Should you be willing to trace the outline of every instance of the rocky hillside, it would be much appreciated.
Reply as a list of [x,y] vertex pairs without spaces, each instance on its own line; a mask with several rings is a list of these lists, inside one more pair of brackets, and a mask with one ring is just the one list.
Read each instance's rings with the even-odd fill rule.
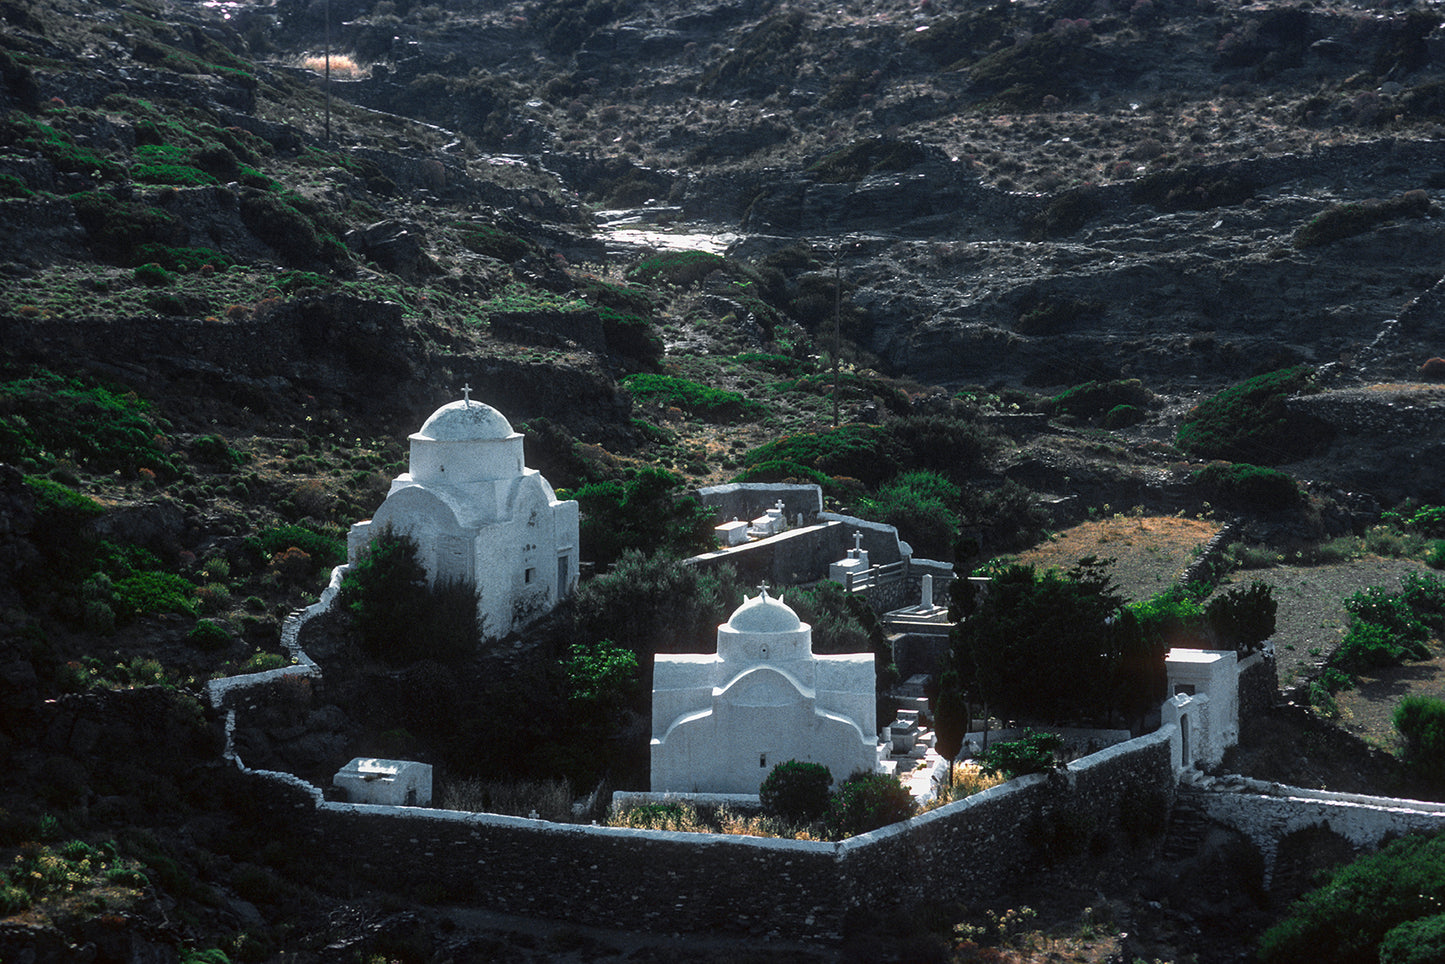
[[[1291,546],[1362,528],[1400,498],[1445,503],[1445,444],[1439,435],[1441,330],[1441,17],[1428,7],[1227,5],[1200,0],[843,3],[393,0],[204,4],[168,0],[0,0],[0,766],[0,853],[49,868],[34,911],[17,884],[0,890],[1,944],[61,962],[89,942],[101,960],[157,960],[224,947],[233,960],[421,958],[420,945],[462,961],[535,946],[437,941],[389,895],[352,893],[345,873],[237,807],[234,774],[215,764],[219,724],[195,700],[206,677],[278,666],[279,619],[315,596],[351,522],[370,515],[403,463],[402,438],[466,383],[528,433],[528,460],[560,487],[612,492],[615,531],[652,548],[633,520],[667,518],[684,486],[736,477],[820,479],[833,506],[878,513],[895,474],[923,466],[953,486],[908,521],[919,546],[1002,551],[1098,507],[1242,513],[1256,538]],[[1216,405],[1220,424],[1268,422],[1262,446],[1182,445],[1176,432],[1209,393],[1284,368],[1286,388]],[[363,725],[302,698],[275,709],[277,734],[342,734],[315,754],[319,773]],[[492,709],[568,727],[552,665],[518,678]],[[377,684],[404,683],[422,706],[440,677],[429,665]],[[411,732],[389,730],[386,745],[425,755]],[[1232,468],[1224,460],[1278,464],[1288,475]],[[814,449],[796,435],[844,425]],[[93,885],[67,898],[83,863]]]

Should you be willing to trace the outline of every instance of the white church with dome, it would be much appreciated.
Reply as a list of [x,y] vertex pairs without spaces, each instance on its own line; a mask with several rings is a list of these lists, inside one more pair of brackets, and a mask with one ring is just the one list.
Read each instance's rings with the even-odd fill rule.
[[812,651],[812,631],[782,599],[769,596],[765,585],[756,597],[747,599],[718,630],[716,654],[658,654],[654,661],[651,756],[651,792],[755,794],[775,764],[791,760],[823,764],[839,784],[855,771],[876,769],[878,761],[874,656],[870,653],[816,656]]
[[438,408],[410,438],[409,470],[394,480],[386,498],[372,519],[352,525],[348,538],[349,562],[354,563],[380,531],[387,529],[413,537],[430,580],[467,582],[479,589],[479,616],[485,636],[500,637],[549,611],[576,586],[578,570],[578,503],[558,500],[546,478],[524,464],[523,437],[496,408],[470,399],[470,388],[464,398]]

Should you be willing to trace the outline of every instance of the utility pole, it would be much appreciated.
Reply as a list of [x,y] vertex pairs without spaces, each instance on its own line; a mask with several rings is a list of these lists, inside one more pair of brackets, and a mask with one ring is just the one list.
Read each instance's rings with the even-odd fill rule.
[[834,251],[835,285],[835,305],[832,353],[832,426],[837,429],[839,423],[839,400],[838,396],[840,360],[839,355],[841,340],[841,260],[842,242],[840,241]]
[[330,0],[326,0],[324,7],[324,76],[325,98],[325,140],[329,143],[331,139],[331,96],[330,73]]

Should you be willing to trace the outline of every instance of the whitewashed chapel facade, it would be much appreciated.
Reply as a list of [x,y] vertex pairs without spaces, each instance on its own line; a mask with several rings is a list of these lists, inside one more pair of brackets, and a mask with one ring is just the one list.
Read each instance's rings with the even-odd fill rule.
[[559,501],[544,476],[524,464],[523,438],[494,407],[472,400],[467,396],[437,409],[410,438],[409,470],[395,479],[386,498],[372,519],[352,525],[348,538],[349,562],[354,563],[378,533],[388,528],[415,538],[430,581],[459,581],[476,586],[480,595],[478,613],[485,636],[502,636],[550,610],[576,586],[578,570],[578,504],[574,501]]
[[818,656],[812,653],[812,631],[782,599],[769,596],[765,585],[757,597],[747,599],[718,630],[716,654],[658,654],[654,662],[651,755],[651,792],[755,794],[775,764],[791,760],[824,764],[838,784],[854,772],[878,767],[874,655],[869,653]]

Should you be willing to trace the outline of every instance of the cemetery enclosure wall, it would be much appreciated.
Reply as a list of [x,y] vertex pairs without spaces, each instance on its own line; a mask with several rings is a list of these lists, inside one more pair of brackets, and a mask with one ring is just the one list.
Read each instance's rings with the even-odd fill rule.
[[1166,826],[1177,788],[1170,756],[1171,726],[1078,760],[1060,773],[1025,777],[935,810],[911,821],[840,843],[847,901],[854,906],[886,906],[901,899],[973,902],[993,900],[1008,883],[1025,877],[1034,882],[1053,873],[1076,879],[1081,859],[1094,871],[1113,859],[1127,860],[1156,843]]
[[1097,865],[1101,850],[1127,856],[1131,799],[1155,800],[1163,809],[1161,828],[1174,787],[1168,728],[1075,762],[1064,774],[1028,776],[914,819],[839,843],[655,832],[561,824],[495,815],[322,802],[320,791],[287,774],[255,774],[264,785],[251,798],[291,831],[306,835],[330,855],[345,856],[357,877],[427,899],[470,903],[507,913],[630,930],[768,935],[792,939],[833,940],[855,906],[885,907],[921,899],[984,900],[1017,877],[1077,873],[1076,857]]

